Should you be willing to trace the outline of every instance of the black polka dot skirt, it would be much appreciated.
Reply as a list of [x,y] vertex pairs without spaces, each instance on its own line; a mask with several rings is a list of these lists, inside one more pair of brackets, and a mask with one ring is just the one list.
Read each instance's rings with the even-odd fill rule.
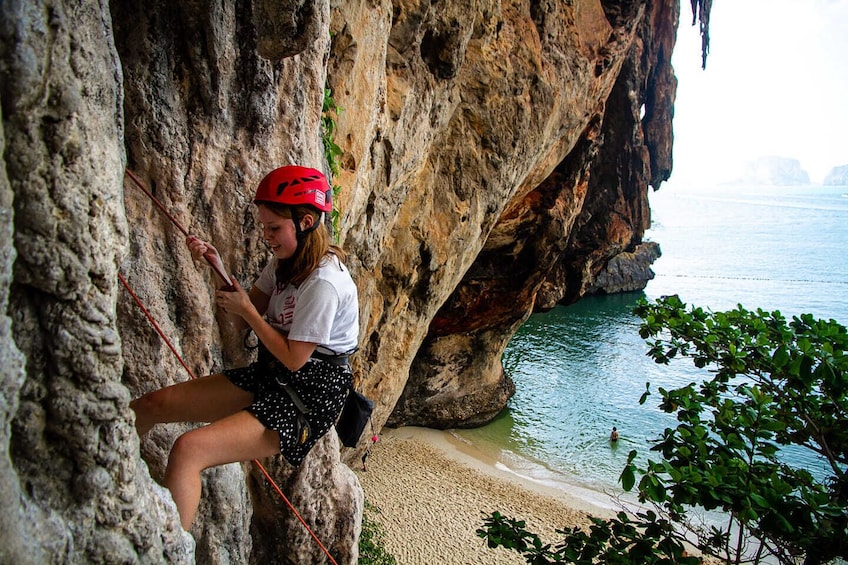
[[[341,366],[317,359],[312,358],[298,371],[292,372],[276,359],[270,360],[260,355],[260,360],[245,367],[223,371],[225,375],[233,384],[255,395],[253,402],[246,410],[256,417],[266,428],[276,431],[280,437],[280,452],[291,465],[298,466],[314,445],[331,427],[339,416],[352,380],[352,375],[348,366]],[[281,384],[286,383],[295,391],[302,402],[310,410],[303,416]],[[308,425],[308,432],[304,434],[303,417]]]

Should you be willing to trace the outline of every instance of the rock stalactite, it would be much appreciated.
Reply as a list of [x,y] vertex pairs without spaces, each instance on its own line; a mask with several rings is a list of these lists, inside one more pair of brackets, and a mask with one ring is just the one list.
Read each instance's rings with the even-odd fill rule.
[[[0,445],[0,561],[19,563],[97,562],[156,563],[319,563],[324,557],[251,466],[235,464],[204,472],[203,501],[190,535],[182,530],[168,491],[159,486],[171,443],[187,426],[164,424],[139,441],[128,402],[147,391],[188,377],[117,281],[122,272],[197,376],[249,361],[241,336],[213,305],[214,278],[192,264],[181,235],[122,174],[129,166],[191,232],[215,243],[234,277],[249,285],[267,259],[251,203],[253,187],[269,168],[293,162],[326,169],[320,127],[325,86],[339,105],[335,141],[341,148],[340,237],[361,296],[361,348],[354,361],[359,387],[377,402],[373,425],[412,423],[438,427],[478,425],[498,414],[514,389],[499,360],[512,334],[532,311],[583,297],[613,255],[635,250],[649,221],[646,193],[671,173],[671,113],[676,87],[670,62],[679,10],[679,0],[496,1],[350,0],[151,2],[42,0],[0,3],[0,102],[2,109],[0,188],[0,386],[3,394]],[[363,494],[346,462],[357,457],[330,433],[297,470],[274,458],[266,466],[340,563],[356,563]]]

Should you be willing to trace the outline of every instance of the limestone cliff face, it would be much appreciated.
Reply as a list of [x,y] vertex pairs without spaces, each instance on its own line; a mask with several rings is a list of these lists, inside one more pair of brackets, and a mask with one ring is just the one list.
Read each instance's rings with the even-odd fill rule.
[[[391,424],[414,424],[441,428],[479,425],[497,415],[514,388],[502,371],[501,355],[514,331],[534,309],[548,309],[560,302],[573,302],[591,290],[592,282],[610,258],[637,245],[649,223],[647,192],[649,183],[656,187],[671,174],[671,114],[677,84],[668,60],[674,44],[679,8],[675,2],[608,2],[591,9],[591,3],[519,13],[511,27],[534,26],[534,58],[547,74],[516,66],[498,96],[496,82],[487,85],[481,102],[463,115],[483,114],[479,120],[490,124],[489,111],[495,107],[486,97],[509,100],[508,91],[515,83],[528,85],[530,99],[543,99],[546,92],[554,98],[541,103],[554,111],[523,113],[519,98],[510,100],[516,107],[494,109],[499,116],[511,111],[516,124],[526,120],[522,136],[512,141],[517,152],[536,146],[525,158],[509,158],[509,146],[490,174],[485,171],[492,158],[477,160],[477,166],[483,168],[476,197],[483,199],[494,191],[503,191],[502,206],[492,211],[498,217],[487,234],[483,221],[482,248],[433,319],[412,364],[405,390],[391,417]],[[513,189],[496,181],[504,170],[520,181]],[[467,182],[467,167],[457,171],[453,186]],[[487,155],[484,141],[479,154]],[[535,132],[548,132],[536,140]],[[459,152],[468,150],[460,142]]]
[[[128,399],[188,377],[117,280],[121,272],[197,375],[248,361],[240,336],[211,303],[215,280],[192,264],[179,233],[123,175],[125,165],[135,171],[188,230],[215,243],[234,276],[249,285],[266,259],[250,202],[255,185],[267,170],[282,163],[324,167],[320,123],[324,85],[344,110],[337,117],[336,141],[342,150],[340,238],[361,293],[361,348],[354,362],[362,389],[377,402],[373,424],[410,423],[441,427],[474,425],[495,416],[513,391],[499,361],[509,337],[533,310],[580,299],[612,256],[634,249],[648,223],[647,186],[658,186],[671,172],[671,112],[676,84],[669,64],[679,9],[678,0],[493,1],[432,2],[412,0],[200,2],[84,2],[3,3],[0,51],[3,167],[0,171],[0,303],[0,385],[3,393],[0,462],[0,561],[20,563],[75,562],[322,562],[322,555],[253,466],[229,465],[204,473],[204,498],[191,536],[182,532],[168,492],[158,487],[171,443],[186,427],[165,425],[138,441]],[[363,496],[355,476],[341,461],[355,459],[330,433],[297,470],[277,460],[264,463],[340,564],[355,562]]]

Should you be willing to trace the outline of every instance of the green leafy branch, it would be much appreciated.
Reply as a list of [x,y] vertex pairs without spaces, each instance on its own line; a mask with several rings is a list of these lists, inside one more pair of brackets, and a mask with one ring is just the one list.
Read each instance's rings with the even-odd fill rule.
[[636,515],[637,520],[633,520],[624,512],[619,512],[616,518],[606,521],[598,518],[590,517],[592,524],[587,533],[579,527],[556,530],[564,539],[555,546],[543,542],[537,534],[527,531],[525,522],[503,516],[496,511],[484,519],[484,527],[477,530],[477,535],[487,540],[488,548],[503,547],[521,553],[529,565],[551,565],[569,563],[588,565],[599,563],[622,565],[638,564],[651,565],[698,565],[701,559],[688,555],[684,545],[674,530],[673,524],[650,510]]
[[[674,295],[649,304],[643,300],[634,311],[644,320],[639,334],[649,341],[649,355],[664,365],[677,356],[689,356],[697,367],[708,369],[714,377],[697,386],[693,383],[671,392],[660,388],[662,410],[677,415],[679,426],[666,430],[651,448],[663,457],[661,462],[648,461],[638,486],[640,500],[660,504],[671,516],[682,519],[688,507],[701,506],[708,510],[718,509],[730,516],[727,527],[720,530],[698,531],[702,550],[731,562],[740,559],[746,541],[756,540],[761,544],[752,551],[755,562],[769,554],[782,563],[794,563],[797,557],[805,556],[805,563],[819,563],[848,554],[845,536],[848,520],[845,470],[848,465],[848,432],[843,424],[848,416],[848,356],[848,331],[834,321],[817,320],[807,313],[788,322],[780,312],[749,311],[740,306],[728,312],[711,313],[700,308],[688,308]],[[781,460],[781,447],[792,446],[811,452],[830,471],[819,481],[807,469],[792,467]],[[621,477],[623,487],[633,487],[636,470],[632,454]]]

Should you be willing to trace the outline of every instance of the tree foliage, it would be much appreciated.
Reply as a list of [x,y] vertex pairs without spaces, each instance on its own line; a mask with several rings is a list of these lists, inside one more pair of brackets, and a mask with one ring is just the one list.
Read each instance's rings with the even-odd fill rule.
[[669,565],[673,564],[696,565],[701,560],[687,555],[684,545],[674,531],[673,524],[650,510],[636,515],[636,520],[632,520],[626,512],[619,512],[617,518],[607,521],[596,518],[590,518],[593,524],[587,534],[580,527],[557,530],[565,538],[555,546],[543,543],[539,536],[526,530],[525,522],[506,517],[495,511],[484,519],[484,529],[478,530],[478,536],[486,538],[489,548],[502,547],[522,553],[528,563],[534,565],[547,565],[565,563],[575,563],[581,565],[600,563],[616,565]]
[[[821,564],[837,558],[848,559],[848,483],[845,473],[848,462],[848,356],[848,331],[840,324],[803,315],[788,320],[779,312],[749,311],[740,306],[733,311],[713,313],[700,308],[688,308],[675,295],[652,302],[640,301],[634,312],[643,319],[639,334],[649,343],[649,354],[657,363],[668,364],[672,358],[686,357],[711,377],[698,384],[692,383],[674,390],[659,389],[661,410],[677,415],[677,428],[667,428],[650,448],[661,460],[638,464],[633,450],[619,479],[625,491],[637,487],[640,502],[653,505],[658,514],[637,514],[634,520],[595,521],[590,535],[565,529],[564,546],[584,553],[559,552],[552,560],[527,563],[573,563],[612,562],[625,555],[616,545],[619,538],[594,535],[597,529],[613,531],[629,523],[652,549],[656,563],[682,563],[680,550],[667,540],[683,541],[685,533],[701,551],[729,563],[762,562]],[[727,518],[723,526],[706,526],[692,519],[694,507],[719,512]],[[786,450],[807,454],[821,465],[813,470],[789,463]],[[502,517],[478,532],[490,542],[505,537]],[[594,557],[585,560],[585,546],[591,545]],[[651,393],[649,384],[640,402],[645,402]],[[532,539],[533,534],[522,532],[519,539]],[[617,557],[598,557],[612,550]]]

